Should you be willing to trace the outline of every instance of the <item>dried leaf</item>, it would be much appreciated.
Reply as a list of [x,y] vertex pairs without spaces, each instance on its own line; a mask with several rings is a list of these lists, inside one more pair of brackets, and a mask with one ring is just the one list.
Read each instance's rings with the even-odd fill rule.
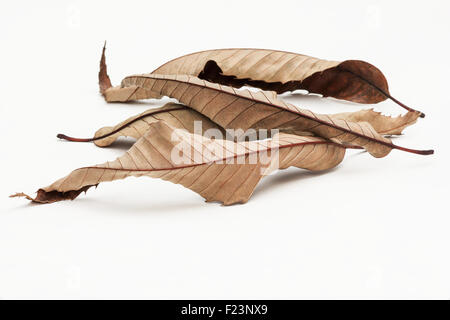
[[[48,203],[75,198],[82,192],[102,182],[117,180],[132,176],[148,176],[178,183],[198,193],[208,201],[219,201],[226,205],[248,201],[258,182],[266,175],[275,170],[294,166],[311,170],[324,170],[336,167],[343,159],[346,148],[363,148],[376,157],[386,156],[393,148],[417,154],[432,154],[433,150],[414,150],[397,146],[381,134],[400,134],[404,128],[416,122],[421,113],[417,111],[410,111],[406,115],[392,118],[371,110],[331,115],[316,114],[278,99],[277,93],[302,88],[328,96],[365,103],[381,101],[388,97],[410,110],[389,95],[386,80],[379,70],[366,62],[351,60],[340,62],[327,61],[280,51],[245,49],[212,50],[181,57],[166,64],[153,73],[126,77],[119,87],[112,87],[106,68],[104,47],[100,64],[99,80],[100,90],[107,101],[126,101],[165,96],[177,99],[181,104],[170,103],[161,108],[149,110],[111,127],[101,128],[92,139],[71,138],[64,135],[58,137],[74,141],[95,141],[98,146],[106,146],[122,135],[131,136],[139,140],[124,155],[111,162],[77,169],[47,187],[39,189],[35,198],[20,192],[10,197],[25,197],[33,202]],[[240,130],[239,139],[250,129],[282,130],[270,139],[245,141],[215,138],[211,140],[206,133],[211,128],[222,137],[226,129]],[[247,85],[273,90],[253,92],[233,88]],[[197,121],[202,124],[199,131],[193,129]]]
[[217,129],[225,136],[224,131],[221,127],[214,123],[206,117],[192,109],[180,104],[172,103],[168,103],[162,107],[150,109],[142,113],[127,119],[114,126],[101,127],[95,134],[93,138],[75,138],[62,134],[58,134],[57,137],[63,139],[76,142],[89,142],[93,141],[98,147],[105,147],[110,145],[120,137],[123,136],[138,139],[144,135],[152,123],[163,120],[171,126],[175,128],[184,129],[191,133],[194,133],[195,122],[200,123],[198,134],[203,134],[206,130],[213,129]]
[[[258,49],[217,49],[192,53],[172,60],[161,66],[151,73],[156,74],[165,74],[170,75],[179,74],[195,76],[208,81],[239,88],[245,85],[280,93],[302,89],[315,93],[340,99],[361,103],[377,103],[389,98],[409,111],[415,111],[391,96],[389,92],[387,80],[379,69],[369,63],[359,60],[329,61],[294,53],[274,50]],[[145,98],[158,98],[158,95],[148,91]],[[103,50],[101,66],[106,71],[106,64]],[[105,95],[106,101],[116,101],[112,96]],[[132,93],[131,89],[127,87],[126,92]]]
[[[332,116],[317,114],[305,109],[301,109],[284,101],[275,99],[273,95],[261,91],[253,93],[248,90],[236,90],[230,87],[208,82],[197,78],[185,75],[165,75],[145,74],[126,77],[123,81],[120,88],[109,88],[105,93],[115,100],[121,101],[142,99],[149,92],[154,92],[159,95],[171,97],[201,113],[222,127],[245,131],[249,129],[272,129],[282,127],[291,126],[293,130],[298,130],[311,132],[317,135],[340,143],[356,145],[362,147],[375,157],[385,157],[393,148],[419,154],[433,154],[432,150],[423,151],[404,148],[393,144],[389,139],[382,136],[367,122],[353,122],[337,119]],[[133,88],[133,93],[124,95],[123,88]]]
[[[218,129],[223,133],[223,137],[227,138],[223,128],[213,122],[206,117],[194,110],[181,104],[169,103],[159,108],[152,108],[140,114],[131,117],[114,126],[101,127],[95,134],[93,138],[82,139],[70,137],[63,134],[58,134],[58,138],[76,142],[93,142],[100,147],[105,147],[110,145],[120,137],[131,137],[137,139],[143,136],[151,124],[160,120],[164,120],[174,128],[183,128],[191,133],[204,134],[205,131],[211,129]],[[409,112],[403,116],[393,117],[383,115],[370,109],[353,112],[329,115],[334,118],[344,120],[356,122],[368,122],[373,126],[375,130],[381,134],[392,135],[400,134],[404,128],[416,122],[419,115],[419,112]],[[312,135],[314,134],[292,128],[288,123],[285,127],[281,126],[277,129],[282,132],[300,135]],[[195,121],[201,125],[195,127]],[[195,128],[199,128],[198,132],[194,132]],[[275,118],[273,122],[278,122]]]
[[107,68],[105,55],[106,45],[106,40],[103,48],[100,63],[100,68],[98,76],[99,80],[99,84],[100,92],[102,93],[112,86],[111,83],[110,79],[107,72]]
[[381,112],[377,112],[372,109],[365,110],[361,110],[356,112],[352,112],[332,114],[333,119],[339,119],[354,122],[366,122],[370,123],[373,128],[380,134],[385,135],[401,135],[403,130],[407,127],[417,122],[417,120],[420,115],[420,113],[416,111],[409,111],[405,114],[394,117],[382,115]]
[[158,178],[180,184],[199,194],[208,201],[219,201],[226,205],[246,202],[250,197],[258,182],[266,175],[278,168],[282,169],[292,166],[317,171],[332,168],[341,162],[345,153],[345,147],[317,137],[304,137],[281,133],[271,140],[244,142],[235,142],[208,138],[183,131],[176,131],[162,120],[151,124],[146,134],[133,145],[127,153],[113,161],[98,165],[78,169],[47,187],[38,190],[36,199],[19,192],[11,197],[22,196],[35,202],[46,203],[76,198],[80,193],[102,182],[117,180],[132,176],[138,177],[143,176]]

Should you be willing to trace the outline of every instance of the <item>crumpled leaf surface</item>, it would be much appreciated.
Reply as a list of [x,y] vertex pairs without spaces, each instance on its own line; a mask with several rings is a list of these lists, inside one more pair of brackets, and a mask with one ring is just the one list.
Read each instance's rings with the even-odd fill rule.
[[149,130],[122,156],[113,161],[93,166],[79,168],[45,188],[39,189],[35,198],[22,193],[15,194],[11,197],[23,196],[35,202],[46,203],[76,198],[80,193],[102,182],[117,180],[132,176],[139,177],[144,176],[158,178],[180,184],[199,194],[208,201],[219,201],[226,205],[246,202],[250,197],[258,182],[266,175],[278,168],[282,169],[292,166],[316,171],[333,168],[341,162],[345,153],[345,147],[317,137],[305,137],[282,133],[270,140],[263,141],[235,142],[208,138],[175,129],[162,120],[151,124]]
[[[154,92],[159,95],[171,97],[201,113],[222,127],[228,129],[270,129],[291,126],[293,130],[298,130],[311,132],[318,136],[342,143],[351,144],[362,147],[375,157],[384,157],[394,148],[410,152],[422,154],[432,154],[431,150],[420,151],[405,148],[392,144],[390,140],[382,136],[367,122],[354,122],[338,119],[328,115],[316,114],[308,110],[299,108],[276,98],[272,93],[268,94],[264,91],[252,92],[248,90],[237,90],[232,87],[224,86],[186,75],[166,75],[145,74],[126,77],[119,88],[112,87],[105,92],[114,101],[124,101],[141,99],[149,92]],[[132,88],[131,92],[124,92],[122,88]]]
[[405,114],[394,117],[384,115],[380,112],[375,111],[372,109],[367,109],[355,112],[351,112],[332,114],[333,119],[339,119],[354,122],[368,122],[379,134],[386,135],[401,135],[403,130],[407,127],[417,122],[417,120],[420,116],[420,112],[414,111],[409,111]]
[[[162,107],[156,108],[152,108],[135,116],[130,117],[114,126],[108,126],[100,128],[95,134],[93,138],[84,139],[72,138],[61,134],[57,137],[73,141],[84,142],[93,141],[98,147],[105,147],[110,145],[120,137],[130,137],[138,139],[144,135],[152,123],[163,120],[175,128],[183,128],[192,133],[202,134],[209,129],[217,129],[221,131],[225,137],[224,129],[196,111],[181,104],[169,103]],[[379,112],[370,109],[354,112],[343,113],[330,115],[334,118],[355,122],[369,122],[378,133],[388,135],[397,135],[401,134],[403,129],[410,125],[414,124],[419,116],[418,112],[409,112],[403,116],[393,117],[383,115]],[[314,135],[308,132],[295,130],[291,126],[284,127],[282,126],[278,128],[282,132],[303,135]],[[195,121],[200,121],[201,125],[196,128],[202,129],[198,132],[194,132],[194,125]]]
[[375,103],[385,100],[386,96],[374,87],[375,85],[388,93],[387,81],[381,71],[367,62],[355,60],[349,60],[342,62],[324,60],[300,54],[275,50],[257,49],[218,49],[189,54],[172,60],[153,71],[154,74],[183,74],[196,76],[209,81],[237,87],[248,85],[260,88],[264,90],[272,90],[278,93],[300,89],[304,89],[310,92],[361,103]]
[[163,106],[158,108],[151,108],[144,112],[123,121],[114,126],[109,126],[103,127],[97,130],[93,138],[73,138],[62,134],[58,134],[59,138],[77,142],[89,142],[93,141],[98,147],[105,147],[110,145],[120,137],[124,136],[138,139],[143,136],[152,124],[158,121],[163,120],[172,127],[177,128],[184,129],[191,133],[194,133],[194,127],[196,122],[200,124],[197,134],[201,134],[210,129],[217,129],[225,137],[224,131],[221,127],[214,123],[206,117],[192,109],[181,104],[173,103],[168,103]]
[[[172,75],[177,74],[195,76],[208,81],[238,88],[246,85],[280,93],[302,89],[322,95],[360,103],[377,103],[389,98],[409,111],[415,111],[390,95],[387,80],[379,69],[367,62],[358,60],[347,60],[342,62],[325,60],[290,52],[262,49],[237,49],[220,49],[203,51],[189,54],[172,60],[155,69],[151,74],[163,74]],[[101,65],[101,70],[104,69],[104,86],[111,81],[107,79],[105,58],[103,50]],[[158,98],[157,93],[147,92],[146,98]],[[111,101],[106,94],[106,100]]]

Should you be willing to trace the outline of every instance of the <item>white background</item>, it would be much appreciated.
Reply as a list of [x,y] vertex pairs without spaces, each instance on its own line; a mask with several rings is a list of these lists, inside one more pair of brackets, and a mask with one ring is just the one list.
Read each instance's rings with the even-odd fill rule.
[[[448,178],[449,62],[450,2],[446,1],[165,1],[2,1],[0,5],[1,46],[0,51],[1,164],[0,215],[0,298],[412,298],[450,298],[450,219],[448,206],[449,186]],[[129,140],[104,150],[88,144],[58,141],[55,136],[58,132],[89,138],[99,127],[112,124],[165,102],[154,100],[131,104],[106,104],[98,93],[97,76],[101,48],[105,38],[108,42],[107,56],[110,74],[115,85],[128,74],[149,72],[168,60],[187,53],[212,48],[241,47],[269,48],[297,52],[331,60],[362,59],[379,67],[387,76],[393,96],[428,115],[394,141],[399,145],[420,149],[435,148],[434,156],[420,156],[394,150],[388,157],[377,159],[357,150],[350,150],[341,166],[326,173],[311,173],[295,168],[279,172],[261,182],[248,204],[229,207],[204,203],[202,198],[188,189],[160,180],[135,178],[103,184],[75,200],[46,205],[33,205],[22,199],[9,199],[7,195],[20,191],[31,193],[78,167],[114,159],[130,146]],[[368,107],[329,99],[285,95],[286,100],[317,112],[353,111]],[[378,110],[395,115],[404,111],[390,100],[374,106]]]

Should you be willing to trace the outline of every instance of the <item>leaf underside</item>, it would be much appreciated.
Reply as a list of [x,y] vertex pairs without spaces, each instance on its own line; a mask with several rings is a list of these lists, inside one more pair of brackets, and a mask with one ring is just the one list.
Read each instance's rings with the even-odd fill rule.
[[109,88],[104,94],[112,100],[124,101],[144,99],[153,93],[158,95],[171,97],[201,113],[222,127],[228,129],[272,129],[289,125],[298,130],[311,132],[318,136],[342,143],[351,144],[365,148],[369,153],[376,157],[386,156],[392,148],[422,154],[430,154],[430,150],[422,151],[413,150],[393,145],[390,140],[381,136],[368,122],[354,122],[333,118],[333,116],[317,114],[305,109],[301,109],[293,105],[277,99],[275,95],[263,91],[253,92],[246,90],[236,90],[232,87],[211,83],[197,78],[184,75],[163,75],[146,74],[126,77],[122,82],[121,86]]
[[389,93],[387,81],[381,71],[372,65],[364,61],[352,60],[341,62],[324,60],[304,55],[283,51],[260,49],[220,49],[198,52],[183,56],[170,61],[153,71],[154,74],[183,74],[195,76],[213,82],[236,87],[251,86],[280,93],[302,89],[315,93],[340,99],[362,103],[377,103],[387,98],[379,89]]
[[[80,193],[102,182],[117,180],[132,176],[138,177],[143,176],[158,178],[182,185],[201,195],[208,201],[217,201],[227,205],[246,202],[252,194],[257,184],[264,176],[277,169],[284,169],[291,166],[317,171],[333,168],[341,162],[345,153],[345,147],[317,137],[305,137],[282,133],[267,141],[234,142],[226,140],[210,139],[173,128],[164,121],[159,121],[151,124],[147,132],[122,156],[113,161],[94,166],[77,169],[64,178],[58,180],[46,188],[39,189],[35,198],[19,193],[13,196],[23,196],[35,202],[46,203],[76,198]],[[174,159],[174,150],[181,150],[185,152],[177,153],[179,157]],[[178,139],[173,141],[174,133]]]
[[[208,81],[238,88],[245,86],[251,86],[265,90],[280,93],[301,89],[324,96],[365,104],[381,102],[388,98],[409,111],[416,111],[405,105],[390,95],[387,80],[379,69],[367,62],[358,60],[347,60],[342,62],[325,60],[290,52],[262,49],[218,49],[198,52],[179,57],[164,64],[151,73],[156,74],[179,74],[195,76]],[[101,68],[106,69],[105,59],[103,50]],[[152,93],[148,98],[159,98],[158,94]],[[420,117],[424,117],[424,113],[420,113]]]
[[[181,104],[173,103],[168,103],[162,107],[149,109],[146,111],[135,116],[130,117],[114,126],[109,126],[103,127],[97,130],[93,138],[79,139],[81,138],[74,138],[61,134],[58,135],[59,138],[77,142],[89,142],[93,141],[98,147],[105,147],[110,145],[120,137],[131,137],[137,140],[145,134],[151,124],[160,120],[163,120],[174,128],[186,129],[190,133],[204,134],[211,129],[218,129],[222,136],[227,138],[223,128],[216,124],[206,117],[194,110]],[[331,115],[335,118],[355,122],[368,122],[379,133],[385,135],[400,135],[403,129],[415,123],[419,115],[417,112],[409,112],[403,116],[393,117],[383,115],[371,109],[354,112],[343,113]],[[299,130],[289,125],[277,127],[277,129],[282,132],[303,135],[311,135],[313,134]],[[201,130],[193,132],[197,128]]]

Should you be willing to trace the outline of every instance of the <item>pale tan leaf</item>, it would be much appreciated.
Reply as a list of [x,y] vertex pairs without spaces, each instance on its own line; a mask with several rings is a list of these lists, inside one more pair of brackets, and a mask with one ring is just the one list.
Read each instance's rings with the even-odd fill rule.
[[264,176],[277,169],[282,169],[292,166],[316,171],[333,168],[341,162],[345,153],[345,147],[317,137],[304,137],[282,133],[277,135],[273,139],[264,141],[236,142],[208,138],[175,129],[161,120],[150,125],[149,130],[122,156],[113,161],[94,166],[77,169],[64,178],[58,180],[49,186],[38,190],[36,199],[21,193],[12,196],[24,196],[35,202],[46,203],[76,198],[80,193],[102,182],[117,180],[132,176],[138,177],[143,176],[158,178],[182,185],[201,195],[208,201],[219,201],[226,205],[246,202],[250,197],[257,184]]
[[[318,136],[342,143],[356,145],[364,148],[375,157],[385,157],[393,148],[420,154],[432,154],[431,150],[420,151],[405,148],[392,144],[390,140],[382,136],[367,122],[354,122],[333,118],[333,116],[317,114],[277,99],[263,91],[253,92],[246,90],[237,90],[231,87],[205,81],[198,78],[184,75],[165,75],[146,74],[126,77],[118,90],[129,87],[137,88],[142,90],[136,90],[128,99],[140,99],[143,92],[154,92],[159,95],[171,97],[201,113],[225,129],[272,129],[289,126],[294,130],[298,130],[311,132]],[[106,93],[115,92],[116,88],[109,88]]]
[[[223,128],[216,124],[206,117],[194,110],[181,104],[169,103],[159,108],[152,108],[140,114],[131,117],[113,126],[102,127],[96,132],[93,138],[82,139],[70,137],[60,133],[58,137],[66,140],[78,142],[89,142],[93,141],[98,147],[105,147],[110,145],[120,137],[131,137],[138,139],[143,136],[151,124],[160,120],[164,120],[173,127],[186,129],[190,133],[204,134],[207,130],[216,129],[222,133],[222,137],[228,138],[224,132]],[[381,134],[391,135],[400,134],[404,128],[415,123],[419,115],[419,112],[409,112],[403,116],[393,117],[383,115],[370,109],[352,112],[329,115],[334,118],[344,120],[355,122],[369,122],[375,130]],[[313,135],[312,133],[296,129],[287,124],[281,126],[277,129],[282,132],[300,135]],[[197,132],[193,131],[197,128]]]
[[[171,126],[175,128],[184,129],[191,133],[203,134],[208,130],[213,129],[218,130],[221,135],[225,136],[224,131],[221,127],[214,123],[206,117],[192,109],[180,104],[172,103],[168,103],[162,107],[149,109],[141,114],[131,117],[114,126],[101,127],[95,134],[93,138],[76,138],[70,137],[64,134],[58,134],[57,137],[63,139],[76,142],[89,142],[93,141],[98,147],[105,147],[110,145],[120,137],[130,137],[138,139],[144,135],[152,123],[163,120]],[[194,129],[198,130],[196,133]]]
[[[155,74],[178,74],[195,76],[208,81],[239,88],[245,85],[273,91],[280,93],[302,89],[325,96],[361,103],[376,103],[389,98],[409,111],[414,111],[390,95],[387,80],[379,69],[368,63],[360,60],[330,61],[290,52],[262,49],[221,49],[198,52],[179,57],[168,62],[151,72]],[[153,92],[135,88],[140,91],[133,96],[138,99],[159,98],[158,94]],[[105,95],[106,101],[128,101],[117,99],[118,90]],[[122,88],[123,95],[130,97],[134,93],[132,88]],[[103,51],[101,68],[107,69]],[[105,85],[110,84],[109,78]]]
[[334,114],[332,116],[333,118],[338,119],[355,122],[361,122],[365,121],[370,123],[375,130],[380,134],[385,135],[400,135],[405,128],[417,122],[420,115],[420,113],[416,111],[408,111],[406,114],[395,117],[387,116],[383,115],[379,112],[377,112],[372,109],[368,109],[366,110],[362,110],[355,112],[350,112]]

